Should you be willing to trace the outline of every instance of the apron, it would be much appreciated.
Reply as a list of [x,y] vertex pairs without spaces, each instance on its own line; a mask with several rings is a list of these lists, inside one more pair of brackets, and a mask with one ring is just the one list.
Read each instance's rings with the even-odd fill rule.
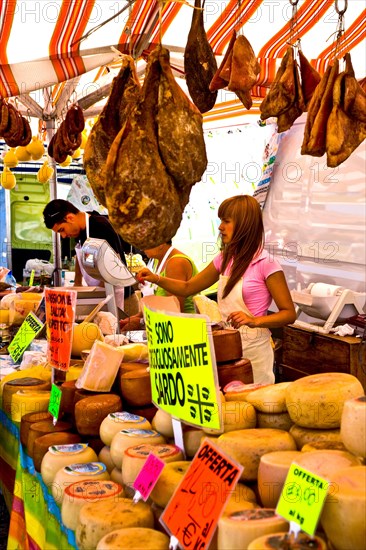
[[[274,365],[274,354],[271,342],[271,331],[267,328],[253,328],[243,325],[238,329],[240,333],[243,352],[243,357],[249,359],[252,365],[254,383],[267,384],[273,384],[275,380],[273,369]],[[242,292],[243,281],[241,277],[226,298],[222,298],[224,288],[229,277],[224,275],[220,275],[218,286],[218,305],[225,322],[230,312],[242,310],[248,315],[252,315],[245,304],[243,299]]]
[[[157,269],[155,267],[155,261],[152,257],[148,262],[147,267],[155,274],[159,275],[161,272],[163,267],[171,252],[174,248],[172,245],[167,251],[164,256]],[[147,296],[154,295],[157,288],[156,284],[148,282],[144,282],[146,283],[141,286],[141,292],[143,297]]]
[[[87,286],[104,286],[101,280],[95,279],[88,274],[82,264],[82,247],[79,242],[75,247],[76,254],[82,276]],[[115,286],[114,289],[115,299],[117,307],[123,310],[124,304],[124,287]],[[88,214],[85,214],[86,218],[86,235],[89,239],[89,218]]]

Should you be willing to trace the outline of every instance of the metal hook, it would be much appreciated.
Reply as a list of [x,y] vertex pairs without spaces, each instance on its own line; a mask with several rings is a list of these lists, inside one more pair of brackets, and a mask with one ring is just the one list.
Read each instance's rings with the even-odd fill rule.
[[346,11],[348,7],[348,0],[344,0],[344,6],[343,10],[340,10],[338,7],[338,0],[335,0],[335,9],[338,15],[343,16]]
[[289,0],[289,1],[292,6],[296,6],[297,5],[299,0]]

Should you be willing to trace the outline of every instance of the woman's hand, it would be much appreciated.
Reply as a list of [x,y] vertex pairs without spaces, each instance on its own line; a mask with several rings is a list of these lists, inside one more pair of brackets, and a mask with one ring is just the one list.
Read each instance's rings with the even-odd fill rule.
[[153,273],[147,268],[143,268],[137,273],[136,278],[139,283],[144,284],[145,281],[153,283],[157,281],[155,280],[159,277]]
[[251,328],[255,328],[257,326],[256,323],[256,319],[254,316],[250,316],[245,313],[246,312],[240,311],[236,311],[231,313],[230,313],[228,317],[227,318],[227,322],[229,322],[233,327],[233,328],[237,329],[244,325],[245,325]]

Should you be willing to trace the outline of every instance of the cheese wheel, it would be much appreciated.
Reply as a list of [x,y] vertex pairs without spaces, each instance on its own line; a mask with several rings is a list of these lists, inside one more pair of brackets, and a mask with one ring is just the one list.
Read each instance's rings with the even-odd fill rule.
[[[221,404],[221,423],[222,427],[220,433],[227,433],[235,430],[255,428],[257,420],[256,419],[256,412],[254,406],[246,401],[226,401]],[[217,430],[203,427],[203,430],[207,433],[218,433]]]
[[96,502],[85,504],[80,511],[78,524],[76,530],[76,542],[79,550],[89,550],[97,547],[98,542],[106,535],[116,529],[134,527],[142,527],[153,528],[154,524],[154,517],[149,505],[141,501],[134,503],[131,499],[122,498],[115,502],[109,499],[105,502]]
[[133,363],[137,364],[141,366],[141,362],[148,362],[148,346],[143,343],[128,343],[130,344],[125,344],[120,347],[123,352],[123,363]]
[[119,378],[121,395],[124,403],[131,406],[140,407],[150,404],[152,400],[151,389],[150,374],[146,367],[142,367],[142,368],[131,371],[124,372]]
[[173,444],[160,444],[158,445],[144,444],[139,445],[127,448],[124,452],[123,461],[122,474],[123,484],[129,486],[133,486],[133,483],[143,467],[150,453],[156,456],[164,462],[167,463],[183,460],[183,454],[180,448]]
[[256,428],[264,428],[279,429],[289,431],[293,423],[288,413],[287,412],[277,413],[269,413],[261,412],[257,410],[256,413],[257,423]]
[[295,539],[294,535],[287,532],[281,532],[277,533],[271,533],[258,538],[254,540],[248,545],[247,550],[278,550],[281,548],[285,548],[288,550],[327,550],[328,546],[324,540],[318,536],[310,536],[304,532],[300,532]]
[[362,384],[355,376],[345,373],[335,372],[337,373],[323,373],[307,376],[296,380],[289,385],[286,391],[286,406],[292,421],[300,426],[308,428],[325,429],[335,429],[340,427],[341,418],[344,404],[346,400],[364,395]]
[[339,470],[334,474],[332,482],[331,491],[328,491],[328,496],[324,505],[320,520],[327,537],[335,550],[364,550],[366,537],[366,466],[353,466]]
[[74,433],[66,432],[60,432],[52,433],[48,433],[42,436],[36,438],[33,445],[33,460],[36,471],[41,472],[41,464],[44,456],[48,451],[49,447],[55,445],[65,445],[77,443],[80,443],[81,439],[79,435]]
[[170,540],[166,534],[149,528],[134,527],[115,530],[103,537],[97,544],[96,550],[120,550],[121,548],[135,550],[139,549],[150,550],[169,550]]
[[65,432],[70,431],[72,427],[70,423],[62,421],[58,421],[55,425],[52,420],[46,420],[40,422],[32,423],[29,429],[27,443],[27,451],[29,456],[33,458],[33,452],[34,444],[36,439],[47,434],[59,432]]
[[222,434],[218,439],[217,443],[219,448],[221,449],[244,467],[241,477],[242,480],[256,480],[257,478],[259,464],[261,456],[269,452],[279,450],[296,450],[296,445],[294,440],[288,432],[282,430],[268,429],[247,429],[234,431]]
[[82,480],[74,483],[65,488],[64,497],[62,501],[61,512],[61,517],[64,525],[71,530],[75,530],[77,526],[81,508],[86,504],[92,502],[112,500],[115,501],[124,495],[123,487],[119,484],[109,480],[101,480],[97,481],[91,480]]
[[346,447],[344,446],[342,442],[332,441],[320,441],[316,442],[312,442],[311,444],[306,444],[301,448],[301,452],[308,452],[318,450],[336,450],[347,451]]
[[300,452],[300,456],[296,458],[296,464],[327,480],[327,481],[332,482],[335,474],[338,470],[349,467],[361,465],[361,460],[352,454],[346,451],[330,450],[318,450],[310,452]]
[[245,401],[248,394],[257,389],[262,388],[266,386],[265,384],[260,384],[256,383],[250,384],[244,384],[243,382],[234,380],[226,385],[223,389],[224,394],[226,401]]
[[52,485],[52,494],[56,502],[61,505],[66,487],[77,481],[80,481],[90,479],[95,481],[100,480],[109,480],[110,478],[105,465],[99,462],[87,462],[83,463],[74,463],[62,468],[56,472]]
[[357,456],[366,458],[366,396],[360,397],[345,401],[341,421],[341,438],[343,443],[348,450]]
[[227,515],[223,515],[218,522],[218,547],[221,550],[240,550],[247,549],[249,544],[254,540],[259,537],[269,533],[284,531],[288,528],[288,522],[276,514],[274,509],[261,509],[257,508],[253,510],[249,509]]
[[195,455],[201,444],[202,438],[206,437],[206,433],[201,429],[197,429],[189,427],[183,431],[183,437],[184,449],[187,457],[191,458]]
[[146,418],[126,412],[116,412],[107,415],[103,420],[100,426],[99,434],[104,444],[110,446],[115,434],[124,429],[151,429],[151,424]]
[[174,437],[174,434],[172,420],[172,416],[168,413],[162,409],[158,409],[155,414],[152,420],[151,426],[155,430],[163,435],[168,439]]
[[41,468],[41,476],[46,486],[49,486],[53,481],[57,472],[61,469],[69,465],[77,462],[80,463],[85,462],[85,463],[97,461],[97,456],[91,448],[84,443],[77,443],[79,444],[56,445],[48,447],[49,449],[42,459]]
[[153,403],[149,404],[141,407],[129,406],[129,411],[133,414],[144,417],[145,418],[151,423],[153,418],[155,415],[158,409]]
[[286,391],[292,382],[284,382],[275,384],[268,385],[250,392],[246,397],[246,401],[252,404],[255,408],[257,410],[263,413],[282,413],[287,412],[286,401]]
[[76,388],[75,383],[76,385],[76,380],[69,380],[62,383],[60,387],[62,393],[61,397],[60,412],[69,414],[73,416],[74,412],[74,404]]
[[176,488],[179,484],[184,476],[191,463],[188,461],[178,461],[167,464],[161,472],[159,477],[150,495],[151,500],[157,505],[163,508],[166,506],[173,494]]
[[[240,482],[238,482],[232,492],[231,492],[229,500],[227,502],[223,511],[223,515],[229,515],[234,512],[240,511],[246,509],[251,509],[259,507],[256,500],[256,494],[251,488],[244,484]],[[225,487],[221,486],[221,495],[224,500],[227,496],[225,493]]]
[[110,447],[105,445],[100,451],[98,455],[98,461],[101,462],[106,465],[107,470],[110,474],[111,473],[115,466],[112,460],[110,453]]
[[50,381],[45,381],[41,379],[32,377],[24,377],[11,380],[5,383],[3,387],[2,404],[2,408],[6,414],[11,414],[11,408],[12,398],[13,394],[20,390],[49,390],[51,386]]
[[120,348],[113,347],[99,340],[95,340],[90,352],[85,362],[81,373],[76,382],[76,387],[92,391],[105,392],[109,392],[117,375],[119,367],[122,361],[123,353]]
[[20,426],[20,440],[23,445],[26,446],[28,437],[29,428],[32,423],[41,421],[46,420],[52,420],[52,415],[47,411],[42,412],[34,412],[28,413],[22,416]]
[[114,436],[110,447],[111,457],[117,468],[121,469],[123,460],[123,452],[129,447],[142,444],[151,444],[153,445],[165,443],[165,440],[163,436],[154,430],[143,430],[127,429],[120,431]]
[[342,443],[341,438],[340,429],[325,430],[304,428],[295,424],[290,428],[289,432],[294,439],[298,450],[302,449],[304,445],[308,444],[313,445],[318,445],[321,443]]
[[290,450],[286,451],[275,451],[267,453],[261,456],[258,471],[258,490],[262,506],[268,508],[276,508],[289,469],[292,462],[296,461],[297,457],[301,455],[301,452],[296,450]]
[[82,435],[99,436],[99,431],[101,423],[108,414],[121,411],[122,407],[122,403],[120,397],[114,394],[100,394],[82,399],[75,404],[75,420],[77,431]]
[[44,390],[19,390],[12,395],[10,415],[13,422],[20,422],[23,415],[32,412],[43,412],[48,410],[50,397],[50,391]]
[[122,471],[118,468],[114,467],[110,474],[110,479],[119,484],[123,485]]

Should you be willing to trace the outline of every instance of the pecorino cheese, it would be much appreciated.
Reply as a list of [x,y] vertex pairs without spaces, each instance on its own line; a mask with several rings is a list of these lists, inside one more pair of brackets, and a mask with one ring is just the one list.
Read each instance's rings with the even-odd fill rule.
[[43,420],[45,421],[38,422],[31,424],[28,432],[27,447],[27,451],[29,456],[33,458],[34,450],[34,446],[36,439],[47,434],[59,432],[66,432],[70,431],[72,427],[70,423],[62,421],[57,421],[56,425],[50,420]]
[[111,413],[121,411],[122,407],[122,403],[120,397],[115,394],[102,394],[83,398],[75,404],[75,420],[77,431],[82,435],[99,436],[100,425],[106,416]]
[[184,476],[191,463],[190,461],[179,461],[175,462],[172,462],[166,465],[162,471],[150,495],[151,500],[157,505],[163,508],[166,506],[173,494],[176,488]]
[[2,408],[6,414],[11,414],[11,408],[12,398],[13,394],[21,390],[49,390],[51,386],[50,381],[46,381],[38,378],[30,377],[24,377],[11,380],[5,383],[3,387],[2,402]]
[[44,390],[20,390],[12,395],[10,415],[13,422],[20,422],[23,415],[32,412],[43,412],[48,410],[50,397],[50,391]]
[[258,538],[254,540],[248,545],[247,550],[278,550],[282,548],[286,548],[286,550],[327,550],[328,547],[325,541],[320,537],[315,535],[311,537],[311,536],[301,531],[297,536],[295,541],[294,533],[282,532],[278,533],[272,533]]
[[79,434],[67,432],[60,431],[55,433],[48,433],[36,438],[33,445],[33,460],[36,471],[41,472],[41,464],[44,456],[48,451],[50,446],[59,445],[66,445],[73,444],[81,442],[81,438]]
[[262,506],[268,508],[276,508],[289,469],[292,462],[296,461],[297,457],[301,456],[301,452],[296,450],[290,450],[286,451],[275,451],[267,453],[261,456],[258,471],[258,490]]
[[291,383],[292,382],[284,382],[262,387],[251,392],[246,397],[246,401],[252,404],[255,408],[257,410],[263,413],[267,413],[271,414],[278,413],[283,413],[287,412],[286,403],[286,392]]
[[296,443],[297,449],[300,450],[307,444],[313,445],[317,445],[323,442],[332,444],[333,443],[342,443],[341,438],[340,429],[335,429],[327,430],[304,428],[295,424],[289,430]]
[[352,454],[346,451],[330,450],[317,450],[312,452],[301,452],[299,457],[296,458],[296,463],[307,470],[325,479],[330,482],[333,482],[333,478],[337,471],[344,468],[361,465],[361,460]]
[[52,420],[52,415],[47,411],[42,412],[34,412],[28,413],[22,416],[20,426],[20,440],[23,445],[26,446],[27,442],[29,429],[31,424],[35,422],[39,422],[45,420]]
[[89,479],[97,481],[98,480],[109,480],[110,477],[104,464],[97,462],[87,462],[85,463],[73,463],[57,471],[52,484],[52,494],[55,500],[59,504],[61,504],[63,499],[65,488],[75,482]]
[[97,456],[94,450],[84,443],[76,443],[78,444],[56,445],[50,446],[47,452],[42,459],[41,468],[41,476],[46,486],[49,486],[53,481],[57,472],[61,469],[73,463],[92,462],[97,461]]
[[111,480],[115,481],[115,482],[120,484],[123,485],[122,472],[121,470],[115,467],[114,467],[110,474],[110,476]]
[[118,432],[113,438],[110,448],[111,456],[112,460],[117,468],[121,469],[123,460],[123,452],[129,447],[144,444],[151,444],[153,445],[165,443],[165,438],[160,434],[154,430],[144,430],[126,429]]
[[[222,426],[221,433],[227,433],[235,430],[255,428],[257,420],[256,419],[256,412],[253,405],[245,401],[226,401],[221,403],[221,420]],[[203,427],[203,430],[207,433],[218,434],[217,430],[215,430]]]
[[272,429],[246,429],[229,432],[223,434],[218,438],[217,445],[221,449],[244,467],[241,477],[242,480],[252,481],[257,479],[258,469],[261,456],[269,452],[279,450],[296,450],[296,445],[292,436],[287,431]]
[[364,550],[366,537],[366,466],[354,466],[338,470],[334,475],[332,480],[334,489],[331,499],[329,493],[324,506],[320,520],[322,526],[332,546],[336,550]]
[[101,462],[106,465],[106,467],[109,473],[111,473],[115,466],[111,458],[110,451],[110,447],[105,445],[100,451],[98,455],[98,461]]
[[120,528],[141,527],[153,528],[154,524],[154,517],[149,505],[141,501],[134,503],[131,499],[121,498],[116,502],[109,500],[105,502],[96,502],[85,504],[80,511],[78,524],[76,530],[76,542],[79,550],[89,550],[97,547],[98,542],[107,534]]
[[101,480],[97,481],[91,480],[84,480],[73,483],[65,489],[61,510],[61,515],[63,523],[66,527],[72,530],[76,529],[78,522],[80,510],[85,504],[93,502],[111,500],[115,502],[120,498],[124,496],[124,492],[123,487],[119,484],[109,480]]
[[244,384],[243,382],[234,380],[226,385],[223,389],[224,395],[226,401],[245,401],[248,394],[255,390],[265,387],[267,385],[255,383],[251,384]]
[[169,550],[170,540],[167,535],[159,531],[153,529],[140,527],[132,527],[115,530],[104,536],[97,544],[96,550],[119,550],[122,548],[128,550],[128,549],[161,550]]
[[128,412],[115,412],[107,415],[102,422],[100,426],[100,437],[104,443],[106,445],[110,446],[114,436],[120,431],[124,429],[138,429],[142,430],[151,429],[151,424],[147,419],[141,416],[132,414]]
[[278,429],[282,430],[289,431],[293,424],[292,420],[287,412],[277,413],[269,413],[261,412],[257,410],[256,412],[257,422],[256,428],[265,428]]
[[365,395],[361,382],[354,375],[338,372],[335,373],[322,373],[303,377],[292,382],[288,387],[286,391],[286,404],[288,412],[293,422],[305,428],[326,429],[336,429],[340,427],[341,417],[345,400]]
[[168,439],[174,437],[174,434],[172,420],[172,416],[168,413],[162,409],[158,409],[155,414],[152,420],[152,425],[151,423],[152,428],[163,435]]
[[161,444],[157,445],[143,444],[127,448],[124,452],[122,472],[123,485],[132,486],[135,480],[145,463],[150,453],[154,455],[166,463],[183,460],[183,454],[180,448],[173,444]]
[[361,457],[366,458],[366,396],[360,397],[345,401],[341,421],[341,428],[340,432],[342,441],[346,448],[352,453]]
[[249,544],[257,538],[266,534],[283,531],[288,528],[288,522],[276,514],[274,509],[257,509],[247,509],[227,515],[223,515],[220,519],[218,525],[218,547],[221,550],[240,550],[247,549]]
[[85,362],[81,373],[76,382],[76,387],[80,389],[84,389],[92,391],[105,392],[109,392],[117,375],[119,367],[123,358],[123,351],[119,348],[111,346],[99,340],[95,340],[90,352]]

